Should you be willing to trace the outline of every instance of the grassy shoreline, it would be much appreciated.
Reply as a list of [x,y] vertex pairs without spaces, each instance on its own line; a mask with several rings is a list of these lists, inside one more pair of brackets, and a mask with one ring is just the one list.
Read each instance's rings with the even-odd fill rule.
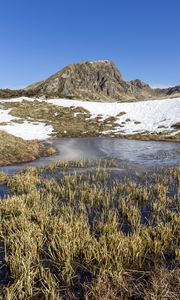
[[155,141],[166,142],[170,142],[179,143],[180,141],[180,136],[166,136],[168,137],[152,134],[145,135],[141,134],[132,134],[134,135],[118,136],[117,138],[127,139],[132,140],[149,141]]
[[41,157],[42,156],[48,156],[52,155],[56,152],[54,148],[52,147],[46,147],[36,140],[28,141],[26,141],[22,139],[9,134],[3,131],[0,131],[0,167],[12,164],[29,162],[37,159]]
[[130,140],[147,141],[147,142],[150,141],[165,142],[180,143],[180,137],[165,137],[157,135],[152,134],[146,135],[136,134],[132,134],[134,135],[91,135],[93,136],[86,135],[88,136],[84,135],[70,136],[60,136],[62,137],[57,136],[49,137],[48,141],[49,140],[61,140],[71,138],[92,138],[96,137],[99,138],[107,138],[120,139],[124,140],[125,139]]

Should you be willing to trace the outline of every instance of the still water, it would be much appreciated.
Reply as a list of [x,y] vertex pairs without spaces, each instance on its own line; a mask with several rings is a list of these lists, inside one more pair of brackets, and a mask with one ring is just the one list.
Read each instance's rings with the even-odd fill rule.
[[127,140],[127,139],[108,138],[105,137],[101,138],[67,138],[56,140],[49,140],[45,142],[53,146],[58,150],[56,154],[50,157],[43,157],[33,162],[9,166],[0,168],[0,172],[4,172],[10,175],[14,175],[18,171],[22,170],[30,166],[37,166],[35,167],[45,166],[49,164],[60,160],[65,161],[87,159],[105,159],[112,158],[117,160],[121,163],[127,164],[129,169],[145,171],[149,169],[153,169],[157,167],[167,167],[180,166],[180,143],[150,141]]

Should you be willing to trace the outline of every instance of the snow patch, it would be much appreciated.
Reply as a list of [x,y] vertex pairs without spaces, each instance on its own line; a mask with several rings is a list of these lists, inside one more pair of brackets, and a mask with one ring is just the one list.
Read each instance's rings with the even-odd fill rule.
[[13,119],[15,119],[15,117],[14,117],[9,114],[11,110],[11,109],[6,110],[0,109],[0,123],[5,122],[9,122]]
[[34,101],[34,99],[27,97],[17,97],[19,98],[5,99],[0,99],[0,102],[3,103],[11,103],[22,102],[23,100],[30,101]]
[[9,124],[4,126],[0,126],[0,130],[2,130],[8,132],[8,133],[18,137],[20,137],[26,140],[30,140],[34,139],[43,140],[48,138],[52,132],[53,130],[52,126],[48,126],[43,123],[38,123],[34,124],[26,121],[22,124],[15,123],[11,123]]

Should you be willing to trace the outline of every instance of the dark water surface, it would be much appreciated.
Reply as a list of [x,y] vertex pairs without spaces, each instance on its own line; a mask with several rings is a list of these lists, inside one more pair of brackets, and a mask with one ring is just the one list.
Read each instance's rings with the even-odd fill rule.
[[18,171],[22,170],[30,166],[37,166],[35,167],[45,166],[49,164],[60,160],[65,161],[87,159],[104,159],[113,158],[117,160],[121,163],[127,164],[129,169],[138,170],[144,170],[144,171],[158,167],[167,167],[180,166],[180,143],[150,141],[144,141],[121,139],[105,137],[100,138],[67,138],[56,140],[50,140],[45,143],[51,144],[58,150],[57,154],[50,157],[41,158],[33,162],[5,167],[0,168],[0,170],[10,175],[14,175]]

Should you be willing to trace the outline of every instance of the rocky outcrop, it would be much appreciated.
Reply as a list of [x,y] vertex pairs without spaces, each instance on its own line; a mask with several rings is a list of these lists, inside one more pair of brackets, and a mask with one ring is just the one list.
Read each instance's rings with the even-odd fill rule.
[[99,61],[95,62],[86,62],[77,64],[73,64],[66,67],[59,72],[52,76],[46,80],[32,85],[26,88],[26,91],[35,91],[39,95],[45,95],[48,97],[55,97],[74,98],[92,100],[106,100],[110,101],[117,100],[122,101],[124,100],[147,99],[151,98],[157,94],[156,90],[151,89],[150,86],[144,83],[139,80],[135,80],[130,82],[125,81],[122,76],[120,72],[112,62],[108,61]]
[[169,96],[173,95],[180,94],[180,85],[177,86],[173,87],[172,87],[165,89],[163,89],[163,93],[164,93],[168,96],[169,94]]
[[131,86],[131,90],[133,95],[135,99],[147,99],[156,97],[160,97],[162,94],[161,90],[159,89],[152,89],[149,85],[138,79],[130,81]]

